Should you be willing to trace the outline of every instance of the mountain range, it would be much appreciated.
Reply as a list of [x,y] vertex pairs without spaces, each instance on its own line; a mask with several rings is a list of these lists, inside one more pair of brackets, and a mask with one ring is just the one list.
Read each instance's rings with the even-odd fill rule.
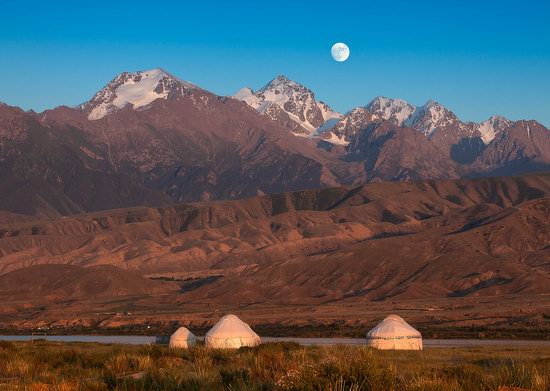
[[550,279],[550,174],[538,174],[515,177],[371,183],[359,186],[348,186],[259,196],[238,200],[187,203],[162,207],[139,207],[100,211],[51,219],[0,212],[0,328],[58,327],[80,333],[83,327],[98,329],[160,325],[170,326],[175,322],[202,327],[218,319],[220,312],[243,312],[254,324],[327,326],[327,333],[338,334],[340,327],[358,323],[363,334],[367,323],[388,313],[400,312],[422,327],[449,333],[449,328],[482,327],[548,334]]
[[379,97],[342,115],[315,98],[315,94],[304,86],[281,75],[256,92],[245,87],[231,97],[216,95],[192,83],[180,79],[161,69],[147,71],[125,72],[116,77],[88,101],[77,107],[64,106],[38,113],[0,104],[0,210],[20,214],[54,217],[97,210],[146,205],[159,206],[179,202],[231,199],[288,191],[360,184],[375,181],[438,179],[516,174],[548,170],[550,166],[550,131],[534,120],[512,121],[496,115],[481,123],[463,122],[453,112],[432,100],[419,108],[402,100]]
[[224,311],[246,313],[255,324],[284,325],[324,324],[335,331],[344,322],[364,322],[389,311],[402,313],[424,327],[446,330],[450,327],[512,327],[516,330],[548,331],[549,255],[550,176],[546,172],[550,167],[550,131],[534,120],[512,121],[496,115],[481,123],[463,122],[453,112],[433,100],[419,107],[398,99],[380,97],[342,114],[316,99],[314,92],[284,76],[278,76],[257,91],[245,87],[232,96],[219,96],[160,69],[119,74],[88,101],[76,107],[61,106],[38,114],[0,103],[0,291],[2,328],[67,327],[100,329],[157,325],[170,326],[174,321],[203,327]]

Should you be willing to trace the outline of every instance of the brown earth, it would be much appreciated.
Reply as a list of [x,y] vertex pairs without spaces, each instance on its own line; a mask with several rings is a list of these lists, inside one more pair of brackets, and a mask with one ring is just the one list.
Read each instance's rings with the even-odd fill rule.
[[43,220],[3,213],[0,228],[0,327],[31,328],[35,326],[109,328],[150,325],[161,328],[176,321],[201,327],[213,322],[224,312],[237,311],[253,324],[287,326],[365,327],[389,312],[398,312],[425,329],[486,328],[549,331],[550,292],[550,174],[505,178],[383,183],[276,194],[234,201],[189,203],[171,207],[119,209]]
[[0,284],[5,301],[18,300],[26,300],[33,301],[42,299],[48,301],[57,302],[65,300],[124,296],[154,294],[169,291],[169,285],[147,278],[135,271],[126,271],[113,266],[107,265],[92,266],[87,268],[75,265],[49,264],[31,266],[0,276]]

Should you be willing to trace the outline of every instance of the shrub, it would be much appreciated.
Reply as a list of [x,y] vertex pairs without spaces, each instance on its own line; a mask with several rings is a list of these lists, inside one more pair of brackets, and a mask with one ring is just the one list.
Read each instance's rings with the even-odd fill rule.
[[22,378],[27,377],[30,373],[32,367],[29,361],[23,357],[19,355],[15,355],[7,359],[3,366],[3,375],[7,377],[15,377]]
[[110,359],[105,363],[105,368],[108,372],[121,375],[130,373],[140,371],[146,370],[151,368],[153,361],[150,357],[146,355],[134,354],[120,353]]
[[519,364],[512,360],[510,360],[510,364],[500,367],[496,377],[496,386],[514,387],[525,388],[532,390],[548,390],[548,377],[541,374],[536,367]]

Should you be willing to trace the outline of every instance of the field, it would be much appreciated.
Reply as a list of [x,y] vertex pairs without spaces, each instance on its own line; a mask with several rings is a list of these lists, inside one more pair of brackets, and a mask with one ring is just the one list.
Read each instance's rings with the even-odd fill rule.
[[232,351],[209,350],[201,346],[188,350],[176,350],[161,346],[102,345],[98,344],[70,343],[64,344],[41,341],[28,342],[0,342],[0,389],[45,390],[235,390],[470,390],[496,390],[511,389],[548,390],[550,386],[550,348],[532,348],[513,349],[501,348],[473,348],[433,349],[417,352],[378,351],[363,347],[306,347],[293,343],[275,343]]

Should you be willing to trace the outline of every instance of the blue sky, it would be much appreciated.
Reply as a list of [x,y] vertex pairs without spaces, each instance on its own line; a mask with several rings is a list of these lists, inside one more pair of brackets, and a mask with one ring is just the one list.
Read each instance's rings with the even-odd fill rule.
[[[314,90],[317,96],[341,112],[365,104],[377,95],[402,98],[418,106],[431,98],[447,106],[463,119],[479,121],[499,113],[513,119],[536,119],[550,127],[550,1],[544,1],[315,1],[274,1],[243,1],[113,2],[94,1],[90,2],[7,2],[2,5],[3,18],[0,24],[0,101],[38,111],[64,104],[75,105],[87,100],[99,89],[120,72],[161,67],[181,78],[191,81],[219,95],[231,94],[243,86],[258,89],[278,74],[284,74]],[[330,47],[337,41],[348,43],[352,54],[346,63],[338,63],[330,58]]]

